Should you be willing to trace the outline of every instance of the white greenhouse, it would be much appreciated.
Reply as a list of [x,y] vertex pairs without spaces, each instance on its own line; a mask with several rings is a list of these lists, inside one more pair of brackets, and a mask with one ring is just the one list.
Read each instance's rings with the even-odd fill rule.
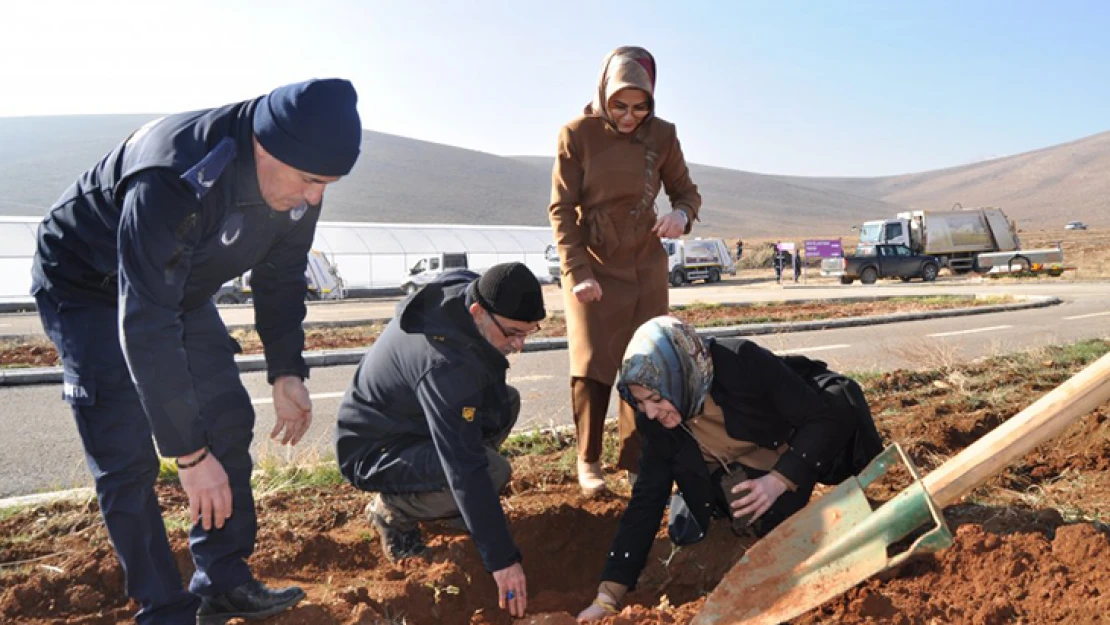
[[[479,272],[495,264],[513,261],[523,262],[543,281],[550,280],[545,252],[553,239],[550,227],[457,225],[451,224],[406,224],[339,222],[319,222],[313,247],[325,255],[337,269],[347,288],[352,294],[395,291],[405,285],[411,270],[420,260],[442,254],[466,254],[468,267]],[[34,301],[29,295],[31,262],[35,249],[35,233],[41,217],[0,217],[0,305],[26,304]]]
[[32,260],[35,250],[35,235],[41,218],[25,217],[0,217],[0,305],[25,304],[33,304],[33,299],[30,295],[31,270]]

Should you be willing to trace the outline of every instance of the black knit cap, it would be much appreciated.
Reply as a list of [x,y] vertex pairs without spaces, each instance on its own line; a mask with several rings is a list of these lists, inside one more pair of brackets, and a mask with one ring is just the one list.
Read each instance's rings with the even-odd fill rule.
[[480,278],[471,283],[469,292],[473,299],[488,311],[512,320],[524,322],[537,322],[546,318],[541,286],[532,271],[524,264],[517,262],[497,264],[484,272]]

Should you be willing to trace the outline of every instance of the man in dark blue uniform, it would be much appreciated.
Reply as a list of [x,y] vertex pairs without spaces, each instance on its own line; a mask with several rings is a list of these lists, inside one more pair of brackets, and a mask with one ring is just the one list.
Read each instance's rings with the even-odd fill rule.
[[465,523],[479,549],[485,568],[493,575],[499,591],[499,604],[520,618],[526,609],[527,591],[520,553],[510,535],[498,494],[511,478],[511,464],[497,451],[515,424],[520,408],[520,394],[505,383],[508,364],[505,355],[522,348],[526,337],[536,331],[545,314],[541,288],[534,274],[522,263],[506,263],[489,268],[480,278],[471,272],[450,272],[433,281],[399,306],[396,316],[364,356],[339,410],[337,426],[337,458],[344,476],[357,488],[378,493],[366,511],[380,535],[385,556],[392,560],[419,555],[426,550],[416,522],[439,519]]
[[[245,561],[253,551],[257,526],[250,481],[254,411],[233,359],[239,347],[229,336],[210,298],[222,283],[251,269],[257,329],[264,345],[276,416],[272,438],[296,445],[311,423],[311,404],[303,381],[309,374],[302,356],[306,265],[325,186],[350,172],[359,154],[362,135],[354,87],[346,80],[328,79],[282,86],[264,97],[212,109],[168,116],[143,126],[77,180],[52,208],[39,228],[32,285],[42,320],[64,363],[63,397],[72,407],[107,528],[126,576],[127,593],[141,604],[138,623],[218,625],[233,617],[260,618],[287,609],[305,596],[299,587],[271,590],[253,577]],[[163,456],[175,458],[194,524],[189,541],[196,569],[186,593],[170,550],[153,484],[160,468],[151,435]]]

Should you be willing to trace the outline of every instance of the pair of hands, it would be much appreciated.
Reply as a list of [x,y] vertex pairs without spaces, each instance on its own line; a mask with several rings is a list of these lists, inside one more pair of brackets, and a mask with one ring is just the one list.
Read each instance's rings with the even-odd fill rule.
[[525,614],[527,603],[527,589],[526,578],[521,564],[519,562],[492,573],[498,588],[499,598],[499,608],[508,610],[513,617],[522,618]]
[[[200,522],[204,530],[219,529],[232,514],[233,500],[228,478],[224,467],[213,454],[208,453],[207,457],[194,467],[179,470],[179,479],[188,497],[192,524]],[[312,420],[312,408],[308,391],[300,377],[284,376],[276,379],[272,391],[276,417],[275,426],[270,435],[273,440],[280,440],[280,444],[297,444],[308,430]],[[207,450],[202,449],[179,458],[181,462],[186,464],[194,460]]]
[[[685,230],[687,223],[686,214],[680,210],[672,210],[672,212],[658,219],[651,232],[660,238],[672,238],[680,236]],[[603,295],[600,285],[596,280],[591,278],[583,281],[573,287],[572,291],[579,303],[600,301]]]

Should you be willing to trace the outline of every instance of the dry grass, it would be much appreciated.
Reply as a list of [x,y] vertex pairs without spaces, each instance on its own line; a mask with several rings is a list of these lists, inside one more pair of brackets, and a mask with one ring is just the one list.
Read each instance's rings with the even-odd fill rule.
[[963,360],[958,343],[923,336],[896,348],[888,344],[887,349],[911,362],[912,368],[919,369],[935,369],[946,375],[954,371]]
[[1106,474],[1083,473],[1069,468],[1064,470],[1059,476],[1040,483],[1019,482],[1016,488],[997,488],[982,491],[981,503],[1003,506],[1018,505],[1034,509],[1053,509],[1059,512],[1062,518],[1068,522],[1095,522],[1105,524],[1110,523],[1110,501],[1102,500],[1092,500],[1084,495],[1091,492],[1106,492],[1110,479]]
[[1062,230],[1041,230],[1021,233],[1023,248],[1046,248],[1061,245],[1064,251],[1065,266],[1074,267],[1075,271],[1065,273],[1065,277],[1084,280],[1110,278],[1110,230],[1066,231]]

